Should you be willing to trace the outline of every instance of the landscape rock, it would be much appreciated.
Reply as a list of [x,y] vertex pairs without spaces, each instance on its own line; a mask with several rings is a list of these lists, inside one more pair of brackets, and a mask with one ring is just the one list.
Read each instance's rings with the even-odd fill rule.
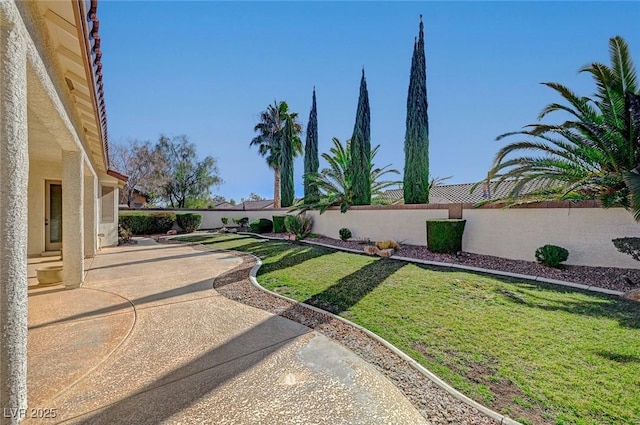
[[637,301],[640,301],[640,289],[636,289],[629,291],[624,294],[623,297],[629,299]]
[[381,257],[388,258],[392,256],[395,252],[395,250],[391,248],[387,249],[378,250],[377,255]]
[[375,255],[379,253],[381,251],[375,246],[365,246],[364,248],[364,252],[370,255]]

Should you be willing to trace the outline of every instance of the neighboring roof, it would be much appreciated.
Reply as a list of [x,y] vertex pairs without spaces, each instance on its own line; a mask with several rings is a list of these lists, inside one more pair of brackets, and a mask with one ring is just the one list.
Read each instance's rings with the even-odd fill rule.
[[243,210],[269,209],[274,207],[273,200],[262,200],[260,201],[250,201],[240,202],[234,205],[227,202],[222,202],[215,205],[215,208],[220,209]]
[[[432,188],[429,195],[429,202],[433,204],[460,203],[475,203],[491,199],[495,199],[505,197],[514,189],[515,182],[511,181],[505,181],[496,188],[497,184],[493,182],[487,186],[483,184],[479,185],[472,193],[471,190],[475,183],[470,183],[439,185]],[[392,189],[384,192],[383,197],[389,200],[393,203],[402,203],[403,199],[403,189]],[[531,182],[525,186],[521,193],[524,194],[545,188],[543,182]]]

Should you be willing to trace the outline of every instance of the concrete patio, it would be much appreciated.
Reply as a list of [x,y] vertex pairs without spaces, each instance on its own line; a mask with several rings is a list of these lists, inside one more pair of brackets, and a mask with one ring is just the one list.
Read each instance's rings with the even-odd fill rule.
[[[297,323],[230,300],[217,293],[212,284],[215,277],[239,265],[242,260],[230,254],[197,251],[188,246],[155,244],[152,240],[144,239],[137,245],[103,249],[100,254],[86,263],[87,274],[83,288],[66,291],[62,285],[38,287],[33,279],[38,261],[30,261],[28,363],[29,416],[50,416],[46,419],[30,417],[25,423],[156,424],[164,423],[197,424],[207,423],[224,424],[420,424],[426,422],[400,391],[370,365],[339,344]],[[55,258],[45,259],[47,265],[56,265]]]

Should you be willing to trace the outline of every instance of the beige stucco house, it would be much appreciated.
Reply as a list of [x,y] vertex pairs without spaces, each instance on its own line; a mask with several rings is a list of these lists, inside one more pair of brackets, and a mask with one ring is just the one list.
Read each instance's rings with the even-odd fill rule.
[[17,423],[21,419],[6,409],[26,409],[27,283],[27,257],[64,253],[63,283],[68,288],[75,288],[83,284],[83,260],[96,254],[100,247],[117,244],[117,211],[118,189],[127,179],[109,167],[106,117],[103,93],[101,54],[96,14],[97,0],[31,1],[0,0],[0,320],[2,339],[0,351],[1,423]]

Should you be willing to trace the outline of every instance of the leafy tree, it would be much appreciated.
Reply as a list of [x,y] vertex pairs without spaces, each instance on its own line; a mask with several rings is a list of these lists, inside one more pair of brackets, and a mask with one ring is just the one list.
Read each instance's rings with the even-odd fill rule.
[[[333,138],[333,146],[328,153],[323,153],[322,158],[326,160],[329,166],[317,174],[310,176],[311,180],[317,185],[320,193],[320,200],[313,204],[302,205],[300,209],[319,209],[322,214],[330,206],[340,206],[342,213],[346,212],[349,207],[354,204],[354,196],[352,174],[348,171],[352,168],[351,147],[351,141],[347,139],[346,146],[341,143],[339,139]],[[370,158],[366,168],[368,176],[369,191],[373,194],[376,201],[386,188],[400,184],[399,181],[380,180],[381,177],[389,173],[400,174],[398,170],[389,168],[391,163],[381,168],[376,168],[373,162],[380,145],[376,145],[370,153]]]
[[371,154],[370,135],[370,112],[368,94],[364,70],[363,68],[361,80],[359,98],[355,124],[350,146],[351,164],[349,171],[352,186],[353,196],[352,200],[355,205],[367,205],[371,204],[371,188],[368,171],[370,163]]
[[151,143],[147,141],[141,142],[137,140],[132,140],[128,145],[120,144],[110,144],[109,154],[111,164],[120,172],[128,176],[128,180],[123,188],[120,192],[121,196],[120,202],[130,206],[137,193],[143,193],[149,197],[149,201],[152,202],[154,197],[157,197],[165,180],[158,177],[165,166],[163,159]]
[[178,136],[171,139],[162,134],[156,147],[156,149],[166,167],[161,173],[161,177],[164,183],[161,188],[160,196],[173,208],[186,208],[187,202],[195,203],[203,199],[210,199],[210,187],[219,185],[223,182],[219,176],[216,161],[213,157],[207,156],[202,160],[198,160],[195,145],[189,142],[188,137],[184,135]]
[[267,199],[263,197],[262,196],[252,192],[247,198],[242,197],[240,202],[257,201],[263,201]]
[[405,144],[405,163],[403,184],[404,200],[405,204],[420,204],[429,202],[429,146],[428,108],[426,78],[426,62],[424,48],[424,37],[422,16],[420,16],[419,36],[414,45],[407,102],[407,110]]
[[[636,73],[626,42],[619,36],[610,39],[609,46],[611,65],[592,63],[583,67],[579,72],[590,74],[596,85],[596,93],[590,97],[577,95],[565,85],[549,82],[544,84],[558,93],[566,103],[552,103],[544,108],[539,116],[539,120],[554,112],[561,112],[570,118],[560,124],[529,124],[524,130],[500,135],[497,140],[513,136],[524,136],[523,140],[508,144],[498,151],[488,177],[500,184],[506,181],[516,181],[508,199],[512,203],[549,199],[598,198],[606,208],[618,204],[634,212],[636,220],[640,220],[640,176],[637,171],[640,164],[640,101]],[[545,189],[521,198],[518,194],[529,182],[535,182]]]
[[312,104],[307,129],[305,145],[304,168],[304,202],[308,204],[312,204],[319,201],[319,192],[317,186],[309,177],[318,173],[319,166],[318,149],[318,130],[317,117],[316,94],[314,87],[312,99]]
[[[268,166],[274,170],[274,208],[281,208],[281,171],[284,160],[287,176],[285,185],[292,186],[293,166],[293,157],[302,152],[302,143],[298,136],[301,131],[301,126],[296,120],[298,115],[289,111],[287,103],[274,101],[274,105],[270,105],[260,115],[260,121],[253,129],[260,134],[252,139],[249,146],[258,146],[258,153],[265,158]],[[291,181],[289,181],[289,172],[291,176]]]

